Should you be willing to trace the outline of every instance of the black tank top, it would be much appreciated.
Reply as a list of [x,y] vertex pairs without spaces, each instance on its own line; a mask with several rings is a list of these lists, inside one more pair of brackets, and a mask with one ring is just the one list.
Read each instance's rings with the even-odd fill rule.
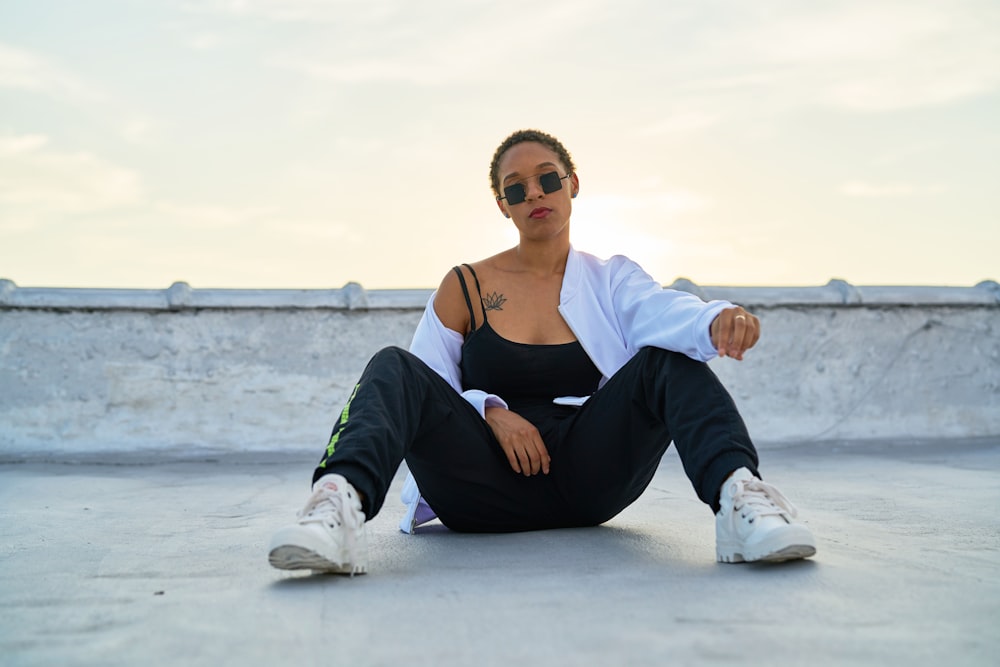
[[[502,397],[508,404],[511,410],[520,414],[541,429],[540,422],[550,417],[572,413],[575,409],[552,405],[552,399],[562,396],[588,396],[597,390],[602,375],[578,341],[562,344],[539,345],[513,342],[502,337],[492,329],[482,305],[482,324],[476,329],[472,302],[465,279],[459,267],[454,267],[464,293],[470,313],[470,331],[465,337],[460,364],[463,388],[468,389],[479,389]],[[465,264],[475,280],[481,303],[481,291],[478,278],[471,266]]]

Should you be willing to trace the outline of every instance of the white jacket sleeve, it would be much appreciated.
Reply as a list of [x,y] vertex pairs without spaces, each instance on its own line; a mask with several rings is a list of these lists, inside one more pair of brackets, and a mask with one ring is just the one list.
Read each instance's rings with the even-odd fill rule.
[[710,326],[715,317],[724,309],[734,307],[729,301],[716,300],[706,303],[695,295],[663,287],[634,262],[622,257],[624,263],[616,273],[612,296],[616,313],[630,354],[634,354],[644,347],[657,347],[682,353],[698,361],[707,361],[717,356],[717,351],[711,341]]

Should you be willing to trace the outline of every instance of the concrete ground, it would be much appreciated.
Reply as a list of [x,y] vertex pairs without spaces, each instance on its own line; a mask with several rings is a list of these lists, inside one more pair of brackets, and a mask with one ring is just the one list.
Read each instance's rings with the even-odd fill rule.
[[400,476],[386,509],[369,526],[370,574],[356,577],[292,575],[269,568],[264,550],[272,530],[291,519],[305,498],[315,453],[194,460],[128,461],[118,464],[15,462],[0,464],[0,665],[29,665],[741,665],[1000,665],[1000,439],[970,443],[953,441],[912,446],[854,443],[763,450],[763,473],[795,502],[820,543],[816,559],[779,566],[715,564],[713,517],[695,498],[671,449],[649,491],[623,514],[600,528],[489,536],[456,535],[438,526],[411,537],[398,533]]

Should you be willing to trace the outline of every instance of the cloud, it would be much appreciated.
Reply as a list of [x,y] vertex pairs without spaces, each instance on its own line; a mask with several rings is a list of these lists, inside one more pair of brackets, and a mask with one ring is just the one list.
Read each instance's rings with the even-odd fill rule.
[[126,122],[120,130],[121,135],[128,143],[140,145],[148,144],[154,136],[154,124],[150,120],[143,118],[135,118]]
[[[377,13],[361,11],[355,6],[339,14],[334,39],[327,35],[320,41],[269,54],[263,59],[267,65],[299,73],[318,80],[352,84],[368,82],[402,82],[417,85],[436,85],[489,81],[506,70],[516,77],[532,76],[535,69],[550,75],[546,60],[536,60],[545,54],[554,59],[552,44],[565,40],[582,26],[599,24],[603,13],[601,0],[581,0],[571,3],[555,0],[540,5],[529,0],[519,0],[500,5],[486,2],[458,4],[451,8],[403,3]],[[533,24],[545,26],[543,39],[533,30],[511,31],[511,16],[530,16]],[[323,13],[309,3],[302,3],[293,14]]]
[[187,42],[188,47],[196,51],[210,51],[218,49],[224,43],[224,39],[219,35],[215,33],[203,32],[190,37]]
[[391,60],[373,60],[342,63],[320,57],[293,55],[276,55],[265,59],[265,63],[270,66],[295,72],[311,78],[338,83],[358,83],[374,81],[406,81],[418,84],[434,84],[443,83],[458,73],[456,70],[442,70],[435,65],[412,62],[405,66]]
[[785,27],[802,31],[792,56],[816,63],[817,67],[810,70],[819,74],[818,97],[823,103],[853,111],[878,112],[950,103],[991,92],[1000,84],[1000,49],[997,45],[998,13],[976,3],[877,3],[857,6],[834,16],[816,15],[806,25]]
[[880,3],[876,1],[867,3],[833,3],[810,8],[807,14],[784,13],[775,20],[770,17],[757,26],[748,44],[761,60],[781,64],[795,63],[868,62],[893,58],[908,50],[913,44],[947,31],[949,25],[935,8],[916,2],[905,5]]
[[[671,119],[730,117],[735,109],[744,117],[789,112],[808,107],[825,107],[860,113],[876,113],[954,103],[995,92],[1000,86],[1000,10],[981,0],[960,0],[944,3],[917,0],[905,4],[888,0],[867,2],[801,3],[774,0],[733,6],[723,19],[695,23],[683,60],[664,72],[673,95],[664,123],[670,128]],[[710,126],[694,123],[693,129]]]
[[371,20],[393,13],[410,4],[404,0],[372,2],[366,2],[359,0],[191,0],[180,5],[183,10],[191,13],[225,15],[250,19],[260,19],[278,22],[318,22],[325,23],[342,22],[348,17],[359,17]]
[[689,109],[672,113],[641,130],[640,134],[644,136],[652,136],[674,134],[689,134],[697,131],[704,130],[716,125],[725,119],[725,115],[720,112],[705,112]]
[[942,194],[949,189],[942,185],[936,185],[923,187],[907,183],[870,184],[858,181],[852,181],[842,185],[839,190],[844,196],[862,198],[892,198]]
[[67,97],[75,99],[96,99],[102,96],[90,86],[40,56],[28,51],[8,46],[0,42],[0,87],[60,97]]
[[681,214],[703,210],[711,206],[708,200],[692,192],[682,191],[665,191],[630,195],[608,194],[593,193],[587,195],[587,200],[574,207],[574,220],[581,214],[599,219],[619,219],[625,214],[644,213],[654,215],[659,219],[666,217],[675,217]]
[[361,236],[350,225],[318,217],[298,217],[294,214],[271,207],[242,207],[217,204],[193,204],[168,201],[154,202],[151,209],[158,221],[172,228],[187,228],[198,232],[217,231],[229,233],[239,229],[241,234],[289,240],[299,239],[308,244],[317,241],[344,240],[361,241]]
[[143,189],[139,176],[131,170],[118,166],[87,152],[62,152],[49,148],[49,139],[43,135],[0,135],[0,204],[4,210],[4,216],[31,218],[50,213],[85,213],[122,208],[141,202]]
[[272,212],[269,208],[241,208],[222,205],[200,204],[184,204],[168,201],[160,201],[152,205],[153,211],[157,214],[172,227],[187,227],[198,230],[217,229],[233,229],[253,223]]
[[841,186],[840,192],[849,197],[879,198],[888,197],[903,197],[913,195],[916,191],[915,187],[909,184],[902,183],[875,185],[859,182],[850,182]]
[[22,154],[31,153],[37,151],[48,143],[48,137],[41,135],[22,135],[18,136],[0,136],[0,157],[10,157]]
[[292,219],[275,221],[280,228],[281,232],[291,238],[303,239],[308,242],[317,241],[327,241],[334,240],[357,243],[362,243],[364,240],[362,235],[357,232],[357,227],[346,224],[320,219]]

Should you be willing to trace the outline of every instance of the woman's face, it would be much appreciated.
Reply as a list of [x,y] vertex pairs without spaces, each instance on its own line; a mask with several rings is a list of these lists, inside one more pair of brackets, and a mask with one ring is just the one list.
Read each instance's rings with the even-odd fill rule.
[[580,187],[576,174],[569,175],[557,154],[544,145],[534,142],[522,142],[505,151],[498,164],[499,185],[502,199],[497,202],[500,210],[511,218],[523,237],[539,240],[568,231],[568,224],[572,208],[571,199]]

